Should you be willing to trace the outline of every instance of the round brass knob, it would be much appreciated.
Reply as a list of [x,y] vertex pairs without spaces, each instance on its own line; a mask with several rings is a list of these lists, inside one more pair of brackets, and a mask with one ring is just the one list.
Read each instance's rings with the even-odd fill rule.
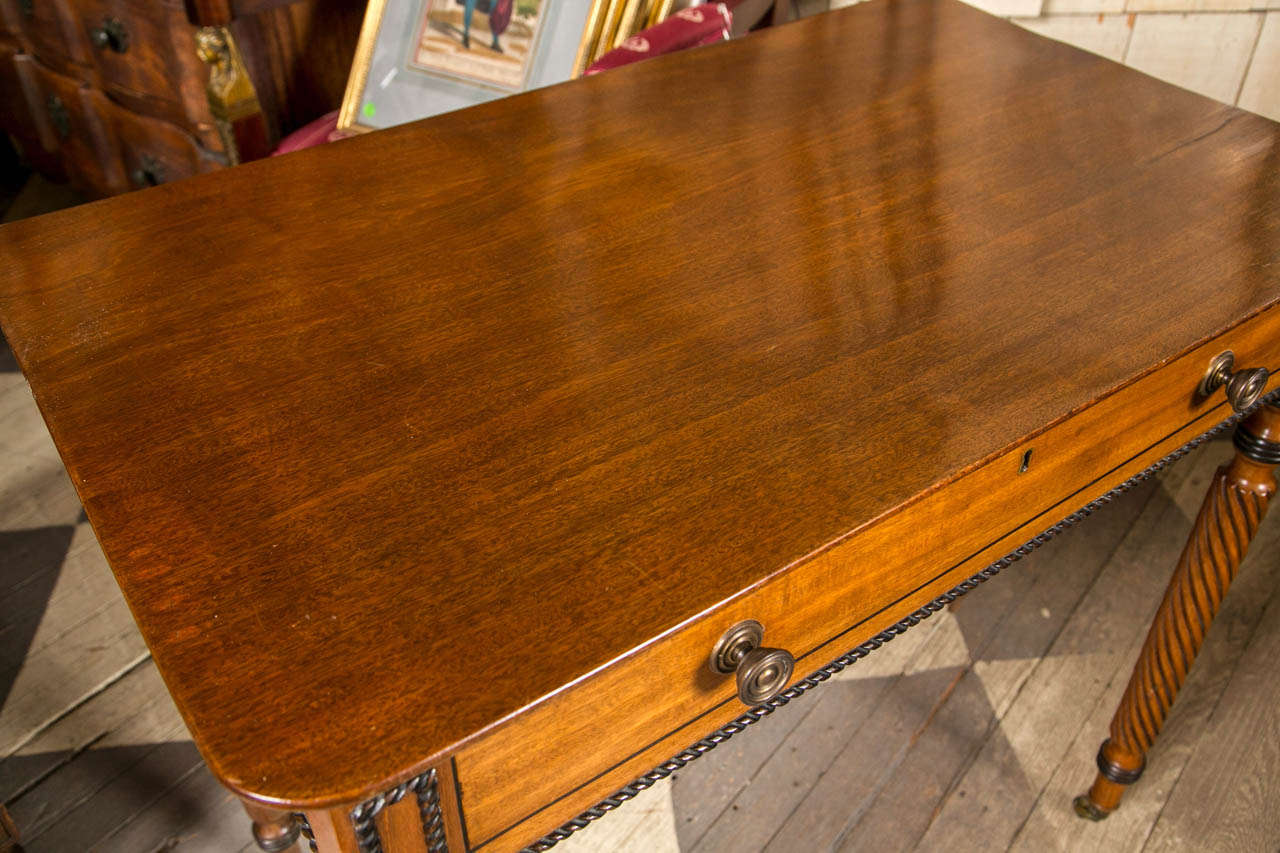
[[790,653],[782,649],[758,647],[747,653],[740,662],[737,671],[737,683],[739,699],[745,704],[751,706],[760,704],[772,698],[784,689],[792,674],[795,660]]
[[1220,387],[1226,386],[1225,392],[1229,402],[1236,411],[1243,412],[1256,403],[1264,391],[1269,377],[1269,371],[1265,368],[1244,369],[1233,372],[1234,364],[1234,353],[1229,350],[1221,353],[1212,359],[1208,368],[1198,387],[1198,392],[1201,397],[1207,397]]
[[736,672],[739,699],[745,704],[752,706],[760,704],[772,698],[784,689],[792,674],[794,666],[794,657],[785,650],[760,646],[763,639],[763,625],[753,620],[745,620],[736,624],[723,635],[712,650],[710,665],[713,670],[720,673]]

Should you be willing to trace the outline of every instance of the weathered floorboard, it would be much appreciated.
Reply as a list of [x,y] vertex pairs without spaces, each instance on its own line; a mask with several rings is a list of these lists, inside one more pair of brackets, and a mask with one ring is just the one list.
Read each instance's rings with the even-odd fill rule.
[[796,705],[795,712],[775,714],[758,725],[771,727],[760,739],[763,750],[750,743],[756,737],[743,738],[742,756],[727,751],[718,764],[704,768],[699,760],[676,785],[676,793],[690,792],[688,797],[677,797],[678,830],[683,850],[741,848],[753,839],[764,845],[822,771],[824,755],[828,761],[854,735],[883,690],[901,676],[946,620],[940,618],[898,638],[837,677],[810,700]]
[[1049,647],[1157,491],[1154,482],[1132,491],[1081,529],[1068,532],[1054,548],[1038,552],[1000,578],[960,601],[958,611],[973,663],[938,714],[920,734],[875,799],[860,815],[852,815],[841,837],[841,850],[863,849],[870,842],[878,848],[909,849],[922,837],[939,805],[964,769],[974,760],[981,744],[990,737],[998,737],[999,724],[1035,665]]
[[[1280,775],[1280,728],[1276,710],[1280,705],[1280,685],[1276,678],[1276,661],[1280,659],[1280,588],[1274,588],[1257,628],[1211,716],[1202,729],[1184,769],[1163,808],[1146,846],[1146,851],[1203,850],[1280,850]],[[1264,557],[1276,562],[1275,536]]]
[[[1045,655],[1035,661],[1016,698],[971,765],[959,776],[919,844],[920,849],[937,849],[942,843],[956,849],[1001,849],[1012,843],[1056,770],[1098,706],[1106,706],[1109,715],[1116,703],[1105,692],[1109,684],[1126,680],[1203,493],[1202,480],[1188,476],[1201,466],[1216,467],[1217,458],[1207,459],[1202,452],[1171,472],[1085,596]],[[1092,773],[1094,744],[1087,757],[1076,756],[1084,774]],[[1098,742],[1105,734],[1105,727],[1096,733]]]

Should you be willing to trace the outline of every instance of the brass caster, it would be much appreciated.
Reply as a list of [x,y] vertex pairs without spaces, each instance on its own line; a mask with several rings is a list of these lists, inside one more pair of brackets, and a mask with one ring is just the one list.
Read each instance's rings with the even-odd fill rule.
[[1109,815],[1108,811],[1103,810],[1097,806],[1087,794],[1076,797],[1073,801],[1074,810],[1079,817],[1087,819],[1096,822],[1103,820]]

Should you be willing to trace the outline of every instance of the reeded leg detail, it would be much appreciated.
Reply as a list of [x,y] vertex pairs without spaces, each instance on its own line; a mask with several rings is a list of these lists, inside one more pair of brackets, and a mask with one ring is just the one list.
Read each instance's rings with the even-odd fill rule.
[[1097,757],[1098,774],[1091,790],[1073,801],[1077,815],[1099,821],[1119,806],[1124,790],[1142,775],[1146,755],[1159,733],[1277,486],[1274,471],[1280,460],[1280,408],[1268,405],[1254,413],[1237,428],[1234,440],[1237,452],[1233,461],[1218,470],[1152,624],[1130,680]]

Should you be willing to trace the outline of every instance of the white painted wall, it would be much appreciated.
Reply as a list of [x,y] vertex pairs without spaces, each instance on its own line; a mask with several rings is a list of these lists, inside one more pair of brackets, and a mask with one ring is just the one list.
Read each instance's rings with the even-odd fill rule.
[[[1035,32],[1117,61],[1179,86],[1280,121],[1280,0],[965,0],[972,5],[1011,20]],[[853,4],[860,0],[796,0],[802,15]]]

